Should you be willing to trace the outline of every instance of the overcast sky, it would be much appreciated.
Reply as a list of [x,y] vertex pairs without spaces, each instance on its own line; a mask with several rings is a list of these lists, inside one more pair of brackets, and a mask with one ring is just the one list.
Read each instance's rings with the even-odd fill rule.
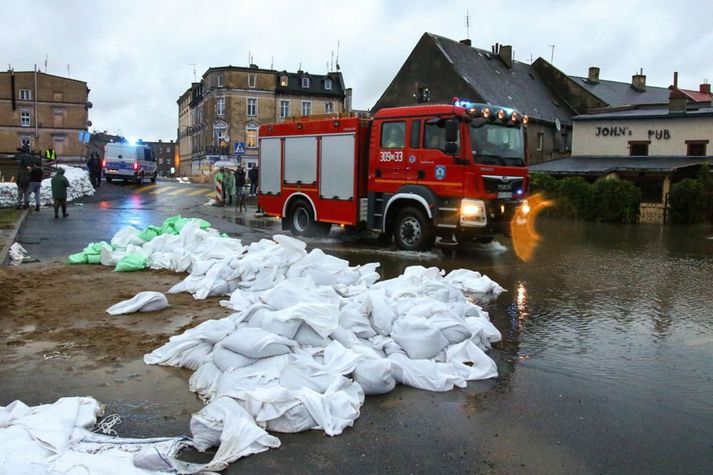
[[0,34],[0,66],[5,69],[9,63],[16,70],[32,70],[35,64],[44,70],[44,60],[48,57],[47,73],[66,76],[69,63],[72,78],[84,80],[89,85],[93,128],[149,140],[176,138],[177,98],[190,86],[195,62],[198,79],[210,66],[247,66],[250,52],[259,67],[296,71],[300,64],[307,72],[324,73],[340,40],[339,62],[348,87],[353,87],[354,108],[367,109],[373,106],[424,32],[430,32],[458,40],[466,37],[465,10],[470,12],[470,36],[475,47],[487,49],[496,42],[513,45],[516,60],[528,62],[541,56],[549,61],[554,43],[554,64],[567,74],[585,76],[589,66],[600,66],[602,79],[629,81],[636,70],[643,68],[649,85],[669,86],[674,71],[679,71],[679,85],[694,90],[705,79],[713,80],[713,29],[708,27],[713,17],[713,1],[605,0],[464,1],[460,0],[355,1],[185,0],[102,1],[0,0],[0,17],[4,19]]

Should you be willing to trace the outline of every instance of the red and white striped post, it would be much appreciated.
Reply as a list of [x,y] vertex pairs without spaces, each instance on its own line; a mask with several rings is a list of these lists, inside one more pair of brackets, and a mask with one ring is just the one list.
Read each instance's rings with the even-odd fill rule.
[[216,203],[218,205],[222,204],[223,195],[222,190],[222,179],[220,179],[215,181]]

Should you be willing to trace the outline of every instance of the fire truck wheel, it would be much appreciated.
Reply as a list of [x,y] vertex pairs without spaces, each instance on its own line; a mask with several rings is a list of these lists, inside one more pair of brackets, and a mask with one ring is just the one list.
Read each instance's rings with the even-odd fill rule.
[[290,229],[293,235],[298,236],[307,236],[314,237],[327,235],[331,227],[329,223],[320,223],[315,221],[313,211],[310,205],[306,201],[298,200],[290,207],[289,222]]
[[394,233],[394,237],[398,248],[402,250],[421,251],[429,250],[432,246],[435,240],[435,236],[432,225],[420,209],[413,207],[406,207],[400,211],[395,222]]

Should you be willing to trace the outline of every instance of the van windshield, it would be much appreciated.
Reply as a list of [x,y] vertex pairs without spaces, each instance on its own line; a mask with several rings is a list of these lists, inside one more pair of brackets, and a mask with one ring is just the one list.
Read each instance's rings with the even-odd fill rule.
[[523,132],[521,128],[517,127],[508,127],[503,125],[484,123],[472,123],[470,126],[470,135],[472,152],[475,163],[484,164],[510,166],[525,166]]

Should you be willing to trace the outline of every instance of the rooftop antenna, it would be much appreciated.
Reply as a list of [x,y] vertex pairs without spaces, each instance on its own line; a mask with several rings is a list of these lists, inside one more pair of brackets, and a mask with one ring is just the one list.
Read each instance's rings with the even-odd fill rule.
[[554,52],[556,45],[554,44],[551,45],[549,45],[547,46],[551,48],[551,59],[550,64],[553,64]]
[[271,64],[270,68],[271,70],[274,69],[274,56],[271,56]]
[[336,70],[338,71],[340,70],[339,59],[340,40],[338,40],[336,58]]
[[196,63],[189,63],[189,66],[193,66],[193,71],[194,81],[193,81],[194,83],[197,82],[196,69]]
[[469,26],[470,28],[469,19],[469,10],[466,10],[466,23],[467,33],[466,38],[470,40],[470,33]]
[[48,60],[48,56],[46,53],[45,62],[44,60],[45,73],[47,73]]
[[533,57],[531,52],[530,57],[530,64],[534,63],[533,62]]
[[71,77],[70,70],[70,65],[71,64],[67,63],[67,77],[69,78]]
[[332,71],[334,70],[334,50],[332,50],[331,53],[331,59],[330,66],[329,70]]

